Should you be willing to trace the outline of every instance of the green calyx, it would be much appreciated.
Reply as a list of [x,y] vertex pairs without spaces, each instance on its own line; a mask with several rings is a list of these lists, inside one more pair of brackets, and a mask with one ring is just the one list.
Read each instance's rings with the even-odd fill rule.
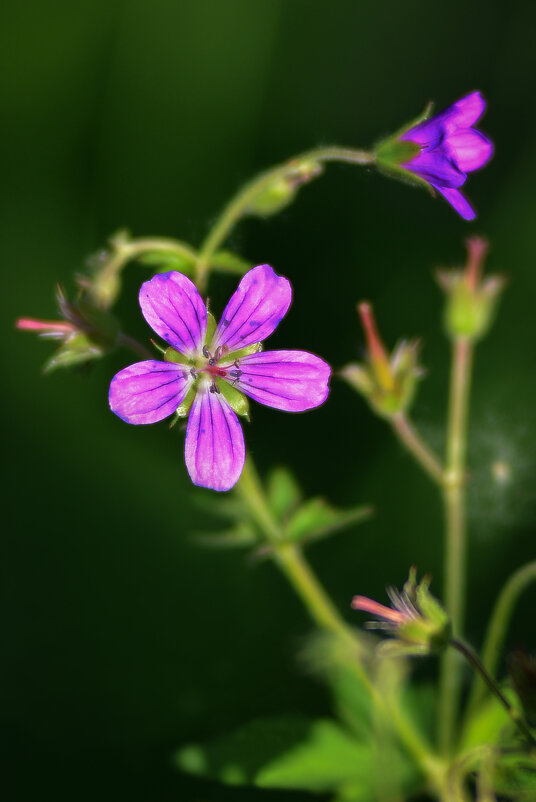
[[267,217],[277,213],[292,203],[301,185],[308,183],[322,173],[323,169],[321,164],[312,160],[305,160],[288,164],[284,173],[277,176],[260,190],[250,202],[248,206],[248,213],[262,217]]
[[440,271],[438,275],[438,282],[447,295],[447,302],[445,310],[445,327],[449,336],[454,339],[461,337],[476,341],[484,337],[492,325],[499,298],[506,282],[501,276],[491,276],[481,282],[475,287],[470,285],[464,272],[460,271]]

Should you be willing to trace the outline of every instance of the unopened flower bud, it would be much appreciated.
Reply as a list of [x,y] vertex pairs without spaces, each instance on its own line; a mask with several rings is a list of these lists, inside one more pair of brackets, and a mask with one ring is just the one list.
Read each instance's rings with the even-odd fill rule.
[[357,305],[367,343],[366,363],[360,364],[349,364],[342,369],[341,375],[356,390],[365,397],[375,412],[384,417],[390,417],[407,409],[413,400],[417,380],[423,374],[418,365],[418,342],[401,341],[390,355],[387,351],[376,328],[372,306],[365,301]]
[[308,183],[321,174],[323,168],[320,163],[308,160],[292,162],[288,165],[285,174],[281,175],[265,186],[263,190],[256,195],[249,204],[248,209],[249,213],[257,216],[268,217],[281,211],[293,201],[301,185]]
[[473,237],[466,240],[467,252],[467,262],[464,270],[439,271],[437,275],[438,281],[447,296],[447,304],[445,314],[445,325],[450,338],[465,338],[475,341],[480,339],[487,333],[492,322],[499,296],[505,285],[505,279],[495,274],[483,279],[483,264],[488,248],[487,241],[478,237]]
[[388,607],[363,596],[354,596],[351,605],[353,609],[365,611],[374,615],[378,620],[368,623],[368,628],[382,630],[391,635],[393,640],[382,642],[382,651],[394,655],[414,655],[421,656],[440,652],[447,646],[451,637],[451,626],[448,616],[439,603],[429,591],[430,578],[425,576],[418,584],[416,576],[416,569],[412,568],[401,592],[392,587],[387,589],[392,606]]

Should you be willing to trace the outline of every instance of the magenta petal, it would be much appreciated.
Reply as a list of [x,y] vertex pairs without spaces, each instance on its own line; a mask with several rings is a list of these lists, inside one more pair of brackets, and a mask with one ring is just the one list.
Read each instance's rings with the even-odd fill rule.
[[465,173],[461,172],[445,154],[442,149],[436,149],[434,150],[424,150],[408,162],[401,166],[432,183],[448,187],[459,187],[465,182],[466,178]]
[[399,138],[404,141],[410,141],[423,146],[430,146],[439,143],[444,134],[444,130],[442,124],[444,112],[420,123],[402,134]]
[[473,220],[476,216],[476,212],[461,191],[457,189],[442,187],[434,185],[436,190],[442,194],[449,203],[462,218],[466,220]]
[[474,91],[459,100],[446,110],[448,114],[444,121],[445,127],[449,132],[462,128],[468,128],[478,121],[485,111],[486,103],[483,97],[479,91]]
[[277,275],[269,265],[259,265],[246,273],[224,311],[212,342],[212,349],[225,345],[229,350],[236,350],[251,344],[262,341],[272,333],[288,310],[292,297],[291,283],[285,278]]
[[197,289],[191,280],[179,272],[172,271],[155,275],[151,280],[142,284],[139,295],[139,300],[143,315],[153,330],[176,350],[190,357],[202,347],[206,331],[207,319],[206,307]]
[[129,366],[115,375],[110,384],[109,401],[111,410],[126,422],[132,424],[149,424],[162,420],[175,412],[184,399],[193,380],[188,371],[180,365],[153,360],[147,360]]
[[262,404],[282,410],[296,412],[307,410],[316,407],[324,402],[329,392],[328,382],[331,372],[330,366],[317,356],[303,351],[278,350],[255,353],[240,359],[239,366],[241,374],[235,384],[238,389]]
[[490,159],[493,152],[493,147],[491,142],[481,133],[473,129],[461,129],[448,135],[446,142],[448,149],[452,157],[460,169],[465,172],[469,172],[480,168]]
[[210,392],[208,384],[200,389],[194,400],[188,422],[185,446],[185,461],[190,476],[194,484],[220,491],[230,490],[240,477],[245,459],[245,447],[242,429],[237,417],[224,397],[220,394]]

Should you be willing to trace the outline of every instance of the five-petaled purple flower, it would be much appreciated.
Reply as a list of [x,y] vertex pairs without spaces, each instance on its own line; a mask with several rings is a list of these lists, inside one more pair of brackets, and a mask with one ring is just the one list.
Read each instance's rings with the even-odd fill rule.
[[492,156],[493,146],[487,137],[472,127],[484,113],[486,104],[480,92],[475,91],[462,98],[442,112],[420,123],[402,134],[398,139],[420,145],[420,151],[408,161],[400,166],[423,179],[443,195],[456,211],[466,220],[474,219],[476,214],[472,206],[459,189],[466,181],[467,174],[484,166]]
[[273,332],[289,308],[292,296],[290,281],[277,275],[269,265],[258,265],[245,274],[226,307],[217,327],[193,282],[178,271],[158,274],[142,285],[139,296],[142,313],[153,330],[171,346],[165,352],[164,361],[150,360],[136,363],[119,372],[110,383],[109,401],[112,411],[130,424],[151,424],[175,413],[184,416],[189,412],[185,448],[186,467],[194,484],[220,491],[229,490],[240,477],[245,458],[244,436],[235,411],[247,415],[245,394],[265,405],[286,411],[299,412],[313,408],[323,403],[328,395],[328,380],[332,370],[321,358],[304,351],[261,351],[261,342]]

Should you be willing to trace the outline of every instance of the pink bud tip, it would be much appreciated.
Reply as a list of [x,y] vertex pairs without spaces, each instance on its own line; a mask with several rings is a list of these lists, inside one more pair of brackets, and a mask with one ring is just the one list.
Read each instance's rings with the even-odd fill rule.
[[467,283],[472,290],[476,289],[481,279],[483,268],[483,263],[488,250],[488,242],[482,237],[475,236],[466,239],[467,254],[466,277]]
[[69,323],[61,321],[49,321],[32,319],[20,318],[15,323],[17,329],[52,334],[56,333],[60,334],[65,333],[69,333],[73,331],[73,325]]
[[353,609],[367,612],[384,619],[398,623],[402,623],[405,619],[404,615],[400,612],[363,596],[358,595],[353,597],[351,602],[351,606]]

